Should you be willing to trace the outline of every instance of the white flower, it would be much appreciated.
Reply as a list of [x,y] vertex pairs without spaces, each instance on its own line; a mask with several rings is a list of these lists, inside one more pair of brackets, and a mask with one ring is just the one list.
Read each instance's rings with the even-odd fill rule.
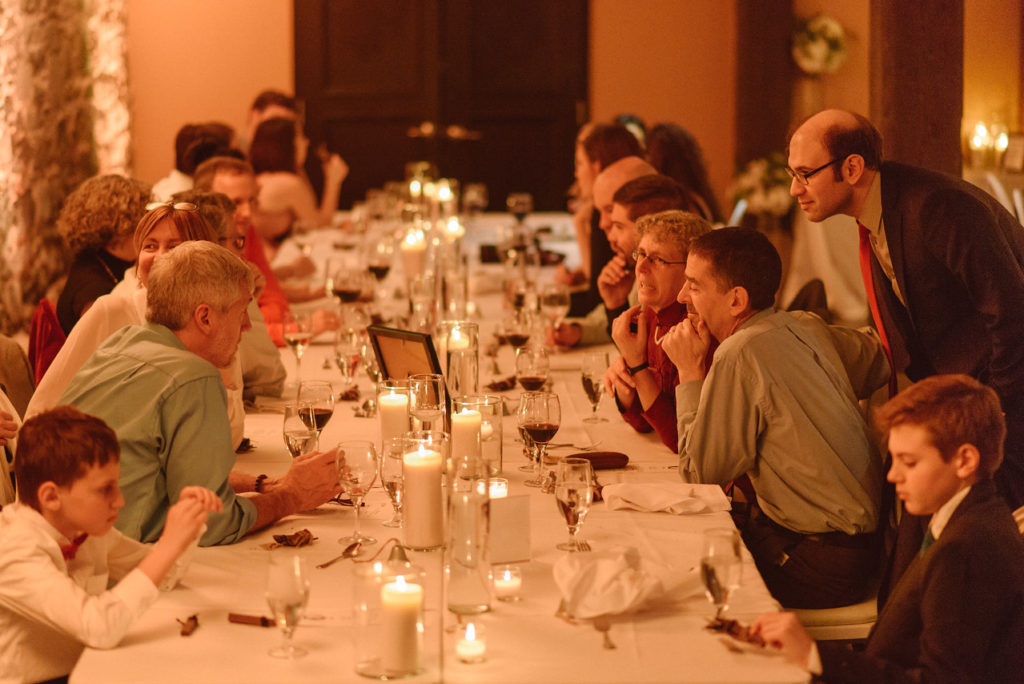
[[819,14],[799,24],[792,37],[792,56],[799,68],[807,74],[814,75],[833,73],[846,61],[847,53],[845,31],[840,23],[835,19],[826,15]]

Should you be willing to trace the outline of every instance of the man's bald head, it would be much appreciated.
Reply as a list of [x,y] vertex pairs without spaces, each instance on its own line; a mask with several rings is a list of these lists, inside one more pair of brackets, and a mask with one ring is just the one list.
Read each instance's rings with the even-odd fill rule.
[[593,194],[595,205],[601,215],[601,227],[607,230],[606,222],[610,221],[610,214],[612,207],[614,194],[629,181],[645,176],[659,173],[653,166],[640,157],[630,156],[621,159],[609,165],[600,172],[594,182]]
[[[819,146],[823,147],[830,159],[843,159],[855,153],[863,158],[865,168],[875,170],[880,167],[882,160],[882,140],[878,131],[868,119],[856,113],[839,109],[828,109],[817,113],[809,117],[798,126],[791,136],[787,144],[787,157],[794,148],[805,150]],[[837,181],[842,178],[841,167],[837,165],[832,169]]]

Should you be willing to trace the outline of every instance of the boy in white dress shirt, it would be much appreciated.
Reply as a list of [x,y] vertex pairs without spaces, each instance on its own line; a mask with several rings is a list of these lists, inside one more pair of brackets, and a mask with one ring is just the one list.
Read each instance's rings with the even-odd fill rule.
[[[115,433],[100,420],[64,405],[28,419],[20,430],[15,471],[19,501],[0,510],[0,657],[0,682],[35,682],[69,675],[84,646],[107,648],[117,645],[135,620],[157,598],[162,580],[172,583],[181,568],[176,562],[198,537],[210,511],[220,511],[220,498],[203,487],[184,487],[177,503],[170,508],[163,535],[152,547],[127,538],[112,527],[124,502],[119,487],[119,446]],[[109,578],[119,582],[108,590]]]

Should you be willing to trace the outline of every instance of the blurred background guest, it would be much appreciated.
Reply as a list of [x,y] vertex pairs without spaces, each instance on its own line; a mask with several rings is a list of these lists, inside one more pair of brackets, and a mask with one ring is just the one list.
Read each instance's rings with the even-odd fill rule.
[[168,201],[175,193],[192,189],[193,185],[192,177],[197,166],[203,161],[218,154],[224,154],[233,147],[235,131],[226,124],[218,122],[208,122],[201,124],[185,124],[178,132],[175,139],[175,168],[165,177],[155,183],[152,189],[152,198],[157,201]]
[[725,221],[720,206],[711,187],[701,148],[694,137],[680,126],[667,122],[656,124],[646,135],[647,144],[646,158],[660,173],[670,177],[695,196],[707,221],[718,223]]

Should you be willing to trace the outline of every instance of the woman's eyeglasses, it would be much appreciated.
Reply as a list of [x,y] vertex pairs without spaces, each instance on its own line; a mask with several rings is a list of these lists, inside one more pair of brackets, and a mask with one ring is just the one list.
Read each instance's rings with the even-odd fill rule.
[[655,268],[660,268],[669,265],[685,265],[687,261],[669,261],[655,255],[649,255],[645,250],[637,249],[632,252],[632,256],[635,262],[639,265],[640,262],[645,259],[649,261],[650,265]]
[[175,210],[184,211],[196,211],[198,208],[196,204],[189,202],[178,202],[169,201],[165,202],[151,202],[146,205],[146,211],[151,211],[164,206],[167,206]]

